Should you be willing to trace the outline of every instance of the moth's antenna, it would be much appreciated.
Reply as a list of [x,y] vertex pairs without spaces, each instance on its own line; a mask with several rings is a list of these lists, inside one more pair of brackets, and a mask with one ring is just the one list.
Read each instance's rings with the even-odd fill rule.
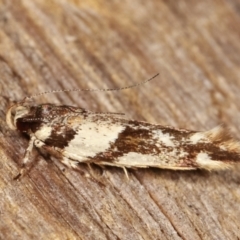
[[139,83],[134,84],[129,86],[117,88],[98,89],[66,89],[62,89],[47,91],[41,93],[26,97],[25,99],[29,99],[43,95],[48,94],[53,94],[63,92],[71,92],[75,91],[77,92],[84,91],[88,92],[99,91],[116,91],[128,89],[132,88],[137,87],[146,83],[152,80],[158,76],[160,74],[158,73],[149,79],[143,81]]

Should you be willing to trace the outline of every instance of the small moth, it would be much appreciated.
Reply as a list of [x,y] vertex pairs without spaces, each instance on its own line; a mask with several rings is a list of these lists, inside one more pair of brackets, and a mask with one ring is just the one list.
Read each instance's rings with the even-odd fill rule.
[[17,130],[22,133],[29,135],[30,139],[29,144],[22,161],[22,170],[18,177],[22,174],[25,167],[31,163],[30,155],[34,147],[38,149],[43,150],[58,158],[62,163],[71,168],[77,168],[79,163],[94,163],[98,165],[106,165],[120,167],[124,169],[126,174],[126,168],[144,168],[151,167],[178,170],[207,169],[207,170],[224,169],[229,167],[240,160],[240,144],[229,136],[221,125],[209,131],[204,132],[200,132],[176,128],[132,120],[128,120],[111,113],[96,113],[88,111],[82,108],[64,105],[58,106],[51,103],[36,105],[28,100],[43,94],[67,91],[107,91],[120,90],[135,87],[155,78],[158,74],[144,82],[123,88],[111,89],[87,89],[59,90],[42,93],[27,98],[10,106],[6,115],[6,123],[13,130]]

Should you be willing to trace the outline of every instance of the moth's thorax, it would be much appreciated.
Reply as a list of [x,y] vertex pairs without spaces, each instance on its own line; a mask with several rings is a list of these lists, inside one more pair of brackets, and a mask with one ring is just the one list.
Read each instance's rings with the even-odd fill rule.
[[42,124],[50,123],[62,119],[66,117],[82,114],[86,111],[80,108],[76,108],[71,106],[59,106],[52,104],[44,104],[38,105],[28,104],[21,102],[11,106],[8,110],[6,116],[6,121],[9,127],[14,130],[18,130],[22,132],[35,132],[40,128]]

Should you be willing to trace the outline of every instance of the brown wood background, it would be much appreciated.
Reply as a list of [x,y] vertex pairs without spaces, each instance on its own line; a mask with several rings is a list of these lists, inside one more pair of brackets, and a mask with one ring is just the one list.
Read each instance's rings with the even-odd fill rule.
[[226,123],[235,139],[239,139],[240,121],[240,2],[236,0],[173,1],[153,0],[144,1],[62,0],[41,0],[5,1],[1,0],[0,7],[0,211],[0,239],[177,239],[240,239],[240,165],[231,170],[222,172],[211,172],[201,171],[179,172],[151,169],[129,170],[130,180],[127,181],[122,170],[108,167],[100,176],[99,169],[94,167],[97,177],[94,179],[85,177],[78,172],[66,168],[56,161],[44,161],[42,156],[37,156],[38,162],[28,175],[20,181],[12,181],[17,172],[28,141],[16,132],[9,130],[5,122],[6,109],[11,100],[20,100],[25,96],[52,89],[80,87],[85,88],[121,87],[144,80],[159,72],[160,76],[151,83],[136,89],[107,93],[66,93],[39,97],[36,101],[40,103],[47,102],[80,106],[93,111],[112,112],[123,112],[130,118],[202,131],[207,130],[221,123]]

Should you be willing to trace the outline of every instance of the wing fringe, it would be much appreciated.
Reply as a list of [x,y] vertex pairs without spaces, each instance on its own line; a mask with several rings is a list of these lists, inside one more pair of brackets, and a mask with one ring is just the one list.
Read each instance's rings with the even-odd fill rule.
[[221,125],[203,133],[208,138],[214,143],[220,146],[226,150],[226,151],[233,152],[240,154],[240,142],[232,138],[232,137],[228,129],[225,127]]

